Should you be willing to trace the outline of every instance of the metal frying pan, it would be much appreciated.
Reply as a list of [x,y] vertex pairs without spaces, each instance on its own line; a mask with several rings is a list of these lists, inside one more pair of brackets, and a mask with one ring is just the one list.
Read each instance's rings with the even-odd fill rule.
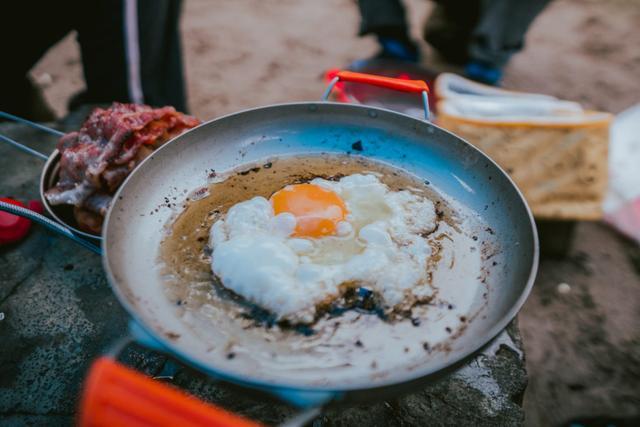
[[[183,134],[154,152],[127,179],[117,193],[104,223],[103,263],[109,282],[120,301],[132,317],[132,329],[137,341],[167,353],[216,378],[270,393],[301,407],[320,406],[332,401],[359,401],[397,393],[431,380],[478,351],[507,326],[522,306],[533,284],[538,264],[538,240],[532,215],[523,197],[511,180],[490,158],[460,138],[428,122],[381,108],[326,102],[305,102],[262,107],[225,116],[206,123]],[[431,351],[413,352],[411,360],[402,359],[395,344],[397,338],[415,338],[416,347],[422,347],[423,338],[434,334],[428,323],[417,327],[408,320],[388,327],[355,323],[344,328],[348,337],[365,336],[371,346],[354,353],[349,363],[336,365],[331,357],[334,351],[315,352],[306,360],[283,358],[266,361],[270,349],[296,350],[306,337],[279,336],[275,343],[264,344],[255,330],[244,330],[222,315],[207,331],[207,340],[181,319],[176,306],[165,296],[158,266],[158,248],[176,211],[164,204],[165,198],[176,198],[178,203],[190,192],[205,185],[211,168],[218,172],[276,157],[317,153],[345,154],[356,140],[365,148],[359,155],[395,166],[428,181],[439,191],[477,214],[489,226],[476,232],[477,241],[492,242],[493,251],[485,264],[484,288],[469,290],[474,294],[469,309],[474,319]],[[363,82],[414,92],[422,92],[425,88],[412,81],[376,78],[355,73],[339,73],[337,79]],[[240,349],[231,359],[227,350],[230,341]],[[384,369],[373,369],[372,360],[384,361]]]
[[[481,152],[459,138],[427,122],[386,110],[355,105],[320,102],[308,102],[257,108],[216,119],[186,133],[154,153],[129,177],[116,196],[105,222],[104,266],[114,290],[123,304],[155,345],[209,374],[251,387],[265,389],[301,403],[314,403],[339,396],[344,399],[370,395],[359,391],[390,387],[435,374],[476,351],[501,331],[516,314],[531,288],[537,266],[537,239],[532,216],[522,196],[506,174]],[[477,232],[479,241],[496,239],[498,248],[488,267],[486,309],[441,351],[422,354],[413,364],[375,375],[362,375],[339,369],[307,365],[295,375],[288,369],[282,373],[273,367],[257,372],[255,355],[261,348],[243,342],[246,335],[248,343],[256,339],[254,335],[220,318],[213,338],[226,341],[231,337],[252,351],[229,360],[222,344],[213,349],[179,319],[174,305],[159,290],[163,286],[157,272],[157,252],[148,248],[159,248],[167,224],[175,213],[170,207],[160,207],[151,218],[147,215],[162,205],[165,198],[181,197],[205,184],[209,170],[224,171],[272,157],[300,154],[348,152],[355,141],[361,141],[365,148],[361,155],[393,165],[429,181],[438,189],[481,215],[490,226]],[[385,84],[392,81],[397,89],[406,82],[386,79],[376,80],[353,73],[340,73],[339,78]],[[425,90],[409,85],[405,90],[420,91]]]
[[[48,214],[59,223],[63,224],[68,228],[76,235],[95,241],[101,240],[101,236],[79,229],[78,225],[73,214],[73,207],[69,205],[52,205],[45,196],[46,191],[55,186],[58,178],[60,163],[60,152],[56,149],[49,155],[44,154],[3,135],[0,135],[0,141],[7,143],[22,151],[39,158],[45,162],[40,179],[39,188],[41,200]],[[6,119],[22,123],[34,128],[36,128],[59,138],[65,135],[64,133],[46,126],[0,111],[0,118]]]

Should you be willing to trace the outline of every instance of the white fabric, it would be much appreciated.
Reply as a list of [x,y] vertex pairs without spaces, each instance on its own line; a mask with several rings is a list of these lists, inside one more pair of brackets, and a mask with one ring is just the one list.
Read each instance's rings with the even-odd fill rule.
[[604,204],[605,217],[606,221],[622,232],[639,242],[640,240],[640,103],[618,114],[612,125],[611,130],[609,161],[609,187]]
[[124,5],[124,20],[125,24],[124,29],[128,87],[130,100],[134,103],[140,104],[144,103],[144,98],[142,88],[140,68],[140,52],[139,43],[138,20],[138,7],[137,0],[125,0]]

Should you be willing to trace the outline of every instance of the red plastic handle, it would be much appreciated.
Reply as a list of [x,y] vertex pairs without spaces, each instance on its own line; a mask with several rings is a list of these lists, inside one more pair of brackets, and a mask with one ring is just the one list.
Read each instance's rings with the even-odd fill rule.
[[161,383],[122,365],[107,357],[100,357],[92,366],[86,381],[80,411],[79,427],[131,426],[148,427],[154,426],[161,427],[183,426],[188,427],[226,427],[230,426],[245,427],[259,427],[260,425],[219,408],[201,401],[173,387]]
[[339,71],[336,75],[340,81],[346,82],[363,83],[404,92],[416,93],[420,93],[424,91],[429,92],[428,84],[421,80],[408,80],[354,72],[348,71]]
[[[3,244],[14,243],[23,239],[28,233],[31,226],[31,221],[22,217],[16,216],[4,211],[0,211],[0,245]],[[22,202],[4,197],[6,198],[0,198],[0,201],[22,207],[26,207],[35,212],[39,213],[43,213],[44,207],[40,201],[34,200],[29,201],[27,206],[25,206]]]

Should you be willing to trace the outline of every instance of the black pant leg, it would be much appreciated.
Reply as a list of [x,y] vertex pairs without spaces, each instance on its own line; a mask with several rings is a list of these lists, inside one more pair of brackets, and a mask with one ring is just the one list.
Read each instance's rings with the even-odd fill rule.
[[128,85],[124,27],[125,23],[124,10],[125,4],[124,0],[98,0],[86,1],[78,0],[78,18],[75,23],[78,34],[78,39],[81,49],[83,70],[86,84],[86,91],[79,99],[73,100],[78,103],[109,103],[114,101],[123,102],[131,102]]
[[469,60],[468,47],[475,27],[480,18],[480,0],[437,0],[436,5],[425,24],[424,33],[424,38],[444,59],[453,64],[463,65]]
[[360,35],[364,35],[372,33],[377,35],[399,39],[409,39],[409,33],[405,9],[401,0],[358,0],[358,4],[361,16]]
[[482,0],[480,19],[475,27],[470,41],[468,53],[471,58],[498,67],[504,66],[512,56],[523,48],[526,32],[535,18],[551,0],[530,0],[524,1],[502,0]]
[[81,3],[82,17],[77,23],[87,90],[81,98],[81,102],[99,103],[109,103],[114,101],[144,103],[156,106],[172,105],[182,111],[186,108],[182,70],[179,30],[180,0],[94,0]]
[[181,42],[179,24],[181,9],[181,0],[138,0],[138,13],[142,88],[146,104],[157,106],[171,105],[183,112],[187,110],[183,73]]

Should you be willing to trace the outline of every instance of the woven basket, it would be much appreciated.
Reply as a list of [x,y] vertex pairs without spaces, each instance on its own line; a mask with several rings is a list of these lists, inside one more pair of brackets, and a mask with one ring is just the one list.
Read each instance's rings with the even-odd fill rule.
[[602,218],[602,203],[607,186],[607,155],[611,114],[585,111],[583,118],[578,123],[574,121],[532,122],[508,122],[484,118],[475,119],[439,113],[437,123],[442,127],[460,136],[483,151],[497,162],[512,178],[523,193],[536,217],[540,219],[571,220],[594,220]]

